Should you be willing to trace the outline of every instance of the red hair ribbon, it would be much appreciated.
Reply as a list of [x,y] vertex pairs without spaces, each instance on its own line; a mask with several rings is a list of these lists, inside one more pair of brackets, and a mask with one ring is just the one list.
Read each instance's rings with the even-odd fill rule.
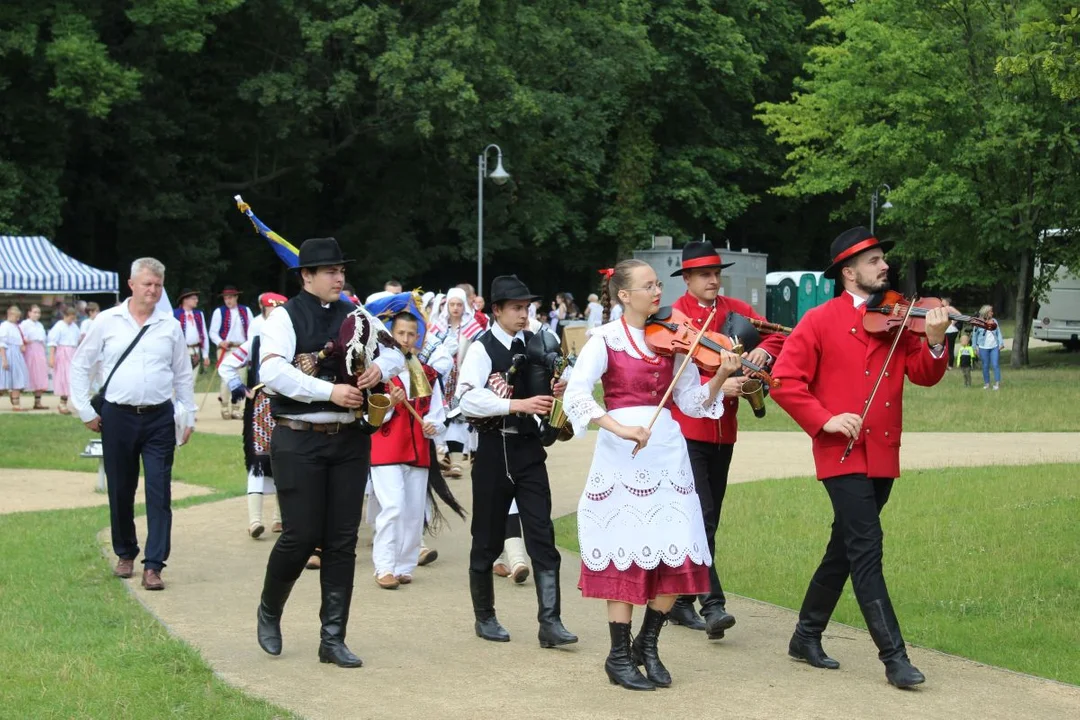
[[603,275],[605,280],[610,280],[614,274],[614,268],[606,268],[598,270],[599,274]]

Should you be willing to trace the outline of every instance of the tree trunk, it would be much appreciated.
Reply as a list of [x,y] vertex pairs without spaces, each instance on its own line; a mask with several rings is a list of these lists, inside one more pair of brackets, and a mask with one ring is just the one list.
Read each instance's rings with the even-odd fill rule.
[[1031,314],[1034,270],[1030,249],[1023,249],[1020,254],[1019,261],[1015,313],[1015,331],[1012,340],[1011,367],[1019,368],[1028,364],[1028,343],[1031,327]]

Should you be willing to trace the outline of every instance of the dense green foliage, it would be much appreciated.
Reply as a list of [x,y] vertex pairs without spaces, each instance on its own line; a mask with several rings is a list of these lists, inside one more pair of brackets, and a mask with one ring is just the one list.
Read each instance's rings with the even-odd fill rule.
[[488,186],[485,199],[485,246],[491,271],[529,269],[530,282],[551,291],[557,279],[595,284],[595,270],[655,234],[727,236],[799,262],[815,260],[807,246],[791,249],[781,222],[803,203],[765,195],[781,169],[783,156],[752,117],[755,102],[785,98],[805,52],[806,19],[816,2],[595,0],[376,2],[353,0],[91,0],[74,4],[12,0],[0,7],[0,127],[0,231],[45,234],[86,261],[113,268],[150,249],[169,266],[168,286],[220,287],[227,279],[251,290],[284,285],[281,269],[230,201],[239,192],[274,229],[297,243],[307,236],[334,234],[354,256],[366,258],[349,279],[364,290],[392,275],[433,286],[471,278],[475,266],[477,154],[491,141],[501,144],[513,182],[503,187]]

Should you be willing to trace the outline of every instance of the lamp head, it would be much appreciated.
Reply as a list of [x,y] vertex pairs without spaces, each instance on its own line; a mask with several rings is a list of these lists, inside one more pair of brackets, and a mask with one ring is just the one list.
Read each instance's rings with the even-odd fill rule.
[[501,152],[497,158],[497,163],[495,169],[489,173],[489,178],[497,185],[502,186],[510,179],[510,175],[503,167],[502,163]]
[[881,207],[884,210],[891,209],[894,207],[892,203],[887,200],[886,201]]

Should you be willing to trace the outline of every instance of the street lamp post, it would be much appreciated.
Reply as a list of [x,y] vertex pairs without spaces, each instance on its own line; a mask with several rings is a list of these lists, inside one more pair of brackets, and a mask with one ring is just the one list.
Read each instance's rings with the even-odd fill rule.
[[892,209],[893,205],[888,201],[887,196],[891,192],[891,188],[888,184],[882,183],[874,192],[871,199],[870,212],[870,233],[873,234],[875,230],[875,216],[879,201],[879,192],[883,187],[885,190],[886,202],[880,206],[882,210]]
[[[489,144],[478,157],[478,250],[477,265],[478,279],[476,289],[478,294],[483,294],[483,208],[484,180],[487,176],[497,185],[504,185],[511,176],[503,169],[501,148],[495,144]],[[497,152],[497,161],[495,169],[489,174],[487,170],[487,154],[493,147]]]

